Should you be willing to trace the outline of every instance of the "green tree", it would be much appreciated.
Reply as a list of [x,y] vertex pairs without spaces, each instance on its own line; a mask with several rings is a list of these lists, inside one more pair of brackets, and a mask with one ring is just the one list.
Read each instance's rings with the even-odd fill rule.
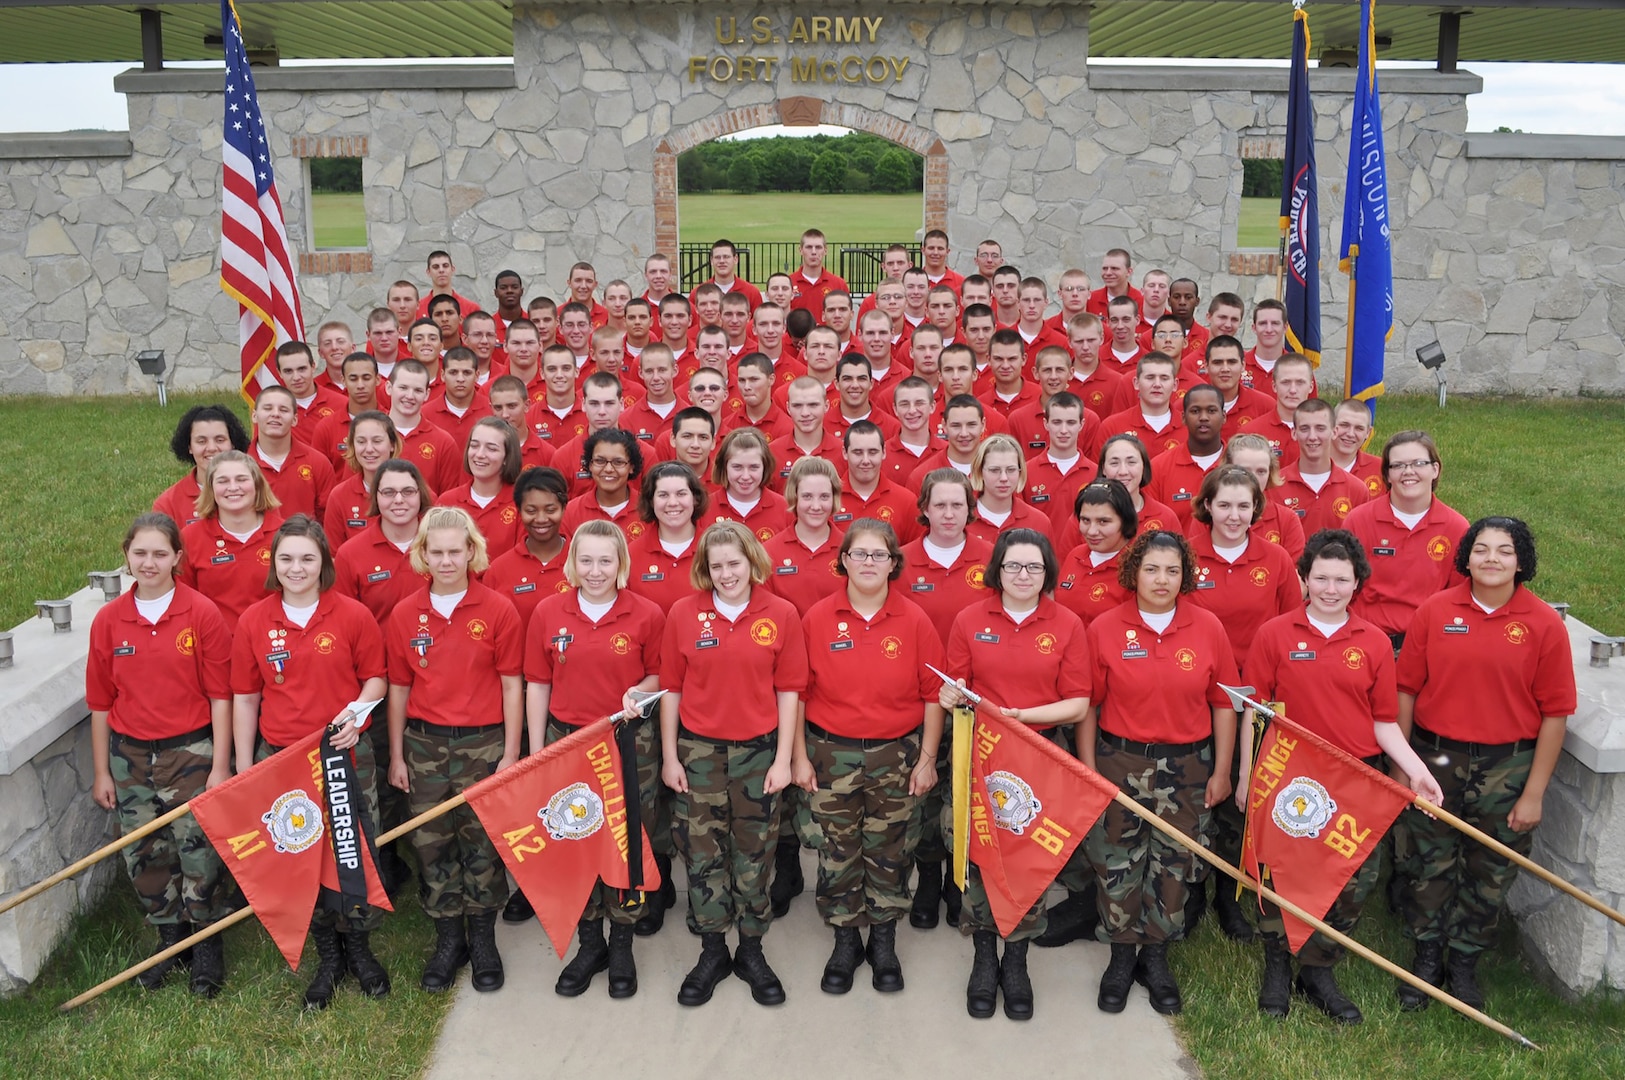
[[337,158],[311,158],[309,162],[312,192],[320,193],[362,193],[362,163],[360,158],[341,157]]
[[746,194],[754,193],[760,189],[761,183],[754,157],[750,155],[740,155],[734,158],[727,171],[727,182],[729,189]]
[[848,169],[845,157],[835,149],[825,149],[814,161],[811,167],[809,177],[813,192],[821,194],[841,193],[847,190]]
[[914,169],[906,154],[898,148],[886,151],[879,159],[873,173],[873,184],[876,189],[885,192],[899,193],[908,191],[914,186]]
[[703,147],[689,150],[680,155],[678,161],[678,184],[681,191],[692,193],[700,193],[710,190],[707,180],[707,166],[702,152]]
[[1281,196],[1283,177],[1283,161],[1279,159],[1243,159],[1243,197],[1264,197],[1277,198]]

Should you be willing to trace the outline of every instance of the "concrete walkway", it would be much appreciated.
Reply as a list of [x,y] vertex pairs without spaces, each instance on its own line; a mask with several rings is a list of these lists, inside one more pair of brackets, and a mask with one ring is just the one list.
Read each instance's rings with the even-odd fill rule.
[[677,1080],[757,1075],[944,1077],[990,1071],[1010,1077],[1102,1076],[1154,1080],[1189,1080],[1200,1075],[1166,1021],[1151,1010],[1144,989],[1136,986],[1126,1012],[1110,1017],[1095,1008],[1098,981],[1109,955],[1105,945],[1082,943],[1029,953],[1036,1005],[1032,1022],[1011,1022],[1000,1011],[991,1020],[975,1021],[965,1013],[964,990],[971,957],[971,942],[945,923],[928,932],[901,925],[897,943],[907,986],[901,993],[880,995],[870,987],[868,966],[859,967],[853,991],[841,997],[822,993],[818,983],[834,939],[816,915],[812,898],[813,856],[803,851],[808,889],[764,939],[767,957],[784,983],[789,1001],[775,1008],[758,1007],[741,979],[725,979],[708,1005],[693,1010],[676,1004],[677,988],[698,955],[699,939],[686,930],[682,871],[678,869],[679,900],[658,936],[636,940],[639,992],[630,999],[611,1001],[603,973],[584,996],[569,1000],[552,992],[562,965],[535,920],[520,926],[498,925],[507,978],[503,991],[475,994],[465,972],[426,1075],[432,1080],[483,1080],[495,1076],[580,1076],[610,1068],[619,1074]]

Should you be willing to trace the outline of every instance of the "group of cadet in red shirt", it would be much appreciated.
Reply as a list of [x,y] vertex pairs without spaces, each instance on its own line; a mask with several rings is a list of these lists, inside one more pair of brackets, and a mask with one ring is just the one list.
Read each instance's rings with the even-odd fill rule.
[[[801,846],[817,849],[816,909],[835,937],[821,989],[845,994],[865,961],[878,992],[903,989],[896,923],[930,930],[944,917],[973,940],[968,1013],[1033,1016],[1026,949],[1094,938],[1112,946],[1098,1006],[1118,1013],[1138,981],[1160,1013],[1183,1007],[1167,948],[1190,933],[1208,902],[1201,862],[1113,805],[1057,879],[1067,898],[1033,908],[1001,944],[975,868],[963,897],[949,874],[944,714],[973,694],[1074,753],[1136,800],[1236,863],[1252,742],[1219,685],[1247,682],[1306,726],[1524,851],[1575,700],[1566,634],[1553,611],[1521,587],[1536,571],[1533,537],[1516,518],[1468,521],[1437,498],[1439,450],[1423,431],[1398,432],[1373,456],[1368,406],[1319,400],[1310,361],[1286,350],[1282,306],[1259,301],[1244,348],[1241,299],[1220,292],[1197,323],[1197,284],[1153,269],[1133,288],[1126,251],[1105,255],[1098,290],[1079,269],[1061,275],[1054,315],[1044,281],[1019,274],[989,240],[964,278],[946,267],[947,236],[927,233],[919,267],[900,246],[885,252],[886,281],[857,307],[809,229],[800,270],[755,287],[737,277],[734,244],[712,247],[713,279],[682,296],[662,255],[647,260],[644,296],[577,263],[564,304],[524,296],[517,273],[499,274],[493,312],[454,293],[449,255],[429,257],[430,294],[398,281],[369,318],[364,352],[340,323],[277,350],[278,384],[259,391],[251,435],[228,408],[197,407],[181,419],[170,448],[191,469],[132,525],[124,546],[136,587],[96,617],[86,693],[96,721],[96,798],[132,828],[328,722],[352,754],[376,827],[389,828],[604,714],[636,711],[635,691],[668,691],[636,740],[642,811],[663,886],[629,907],[603,888],[590,901],[556,992],[574,997],[606,970],[612,998],[637,992],[633,939],[658,932],[675,901],[673,859],[686,863],[687,923],[702,948],[677,997],[698,1006],[732,973],[765,1005],[786,1000],[761,941],[802,890]],[[1476,1004],[1475,962],[1493,942],[1511,866],[1410,810],[1396,827],[1394,871],[1417,974]],[[533,914],[466,807],[413,832],[423,903],[437,931],[420,985],[444,991],[468,964],[476,991],[503,985],[493,924]],[[228,911],[230,883],[195,832],[178,823],[130,849],[130,871],[162,945]],[[1341,950],[1318,935],[1300,952],[1295,983],[1278,911],[1253,919],[1222,886],[1211,901],[1225,934],[1265,945],[1259,1009],[1284,1017],[1294,990],[1340,1023],[1362,1018],[1331,975]],[[369,947],[377,913],[360,920],[321,914],[311,927],[320,962],[305,1001],[324,1008],[348,974],[372,997],[389,993],[389,975]],[[1371,858],[1326,917],[1349,930],[1380,872]],[[217,993],[225,974],[218,947],[192,959],[192,989]],[[411,869],[385,848],[384,881],[397,890]],[[350,702],[385,700],[360,730]],[[1400,987],[1406,1009],[1429,1000]]]

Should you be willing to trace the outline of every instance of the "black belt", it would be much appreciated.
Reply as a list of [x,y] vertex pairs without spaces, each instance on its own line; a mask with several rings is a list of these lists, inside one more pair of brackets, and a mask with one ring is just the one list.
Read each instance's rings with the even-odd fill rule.
[[1484,758],[1500,758],[1535,749],[1537,739],[1525,739],[1507,743],[1493,744],[1466,742],[1445,737],[1420,727],[1414,727],[1412,735],[1412,740],[1432,748]]
[[500,723],[483,725],[444,725],[436,724],[417,718],[407,718],[406,726],[412,730],[424,734],[447,738],[455,738],[500,726]]
[[1384,761],[1384,754],[1380,753],[1367,757],[1361,759],[1364,764],[1373,769],[1382,772],[1386,772]]
[[1112,748],[1149,758],[1158,758],[1180,756],[1200,751],[1210,745],[1211,739],[1204,739],[1193,742],[1178,744],[1137,742],[1103,731],[1098,731],[1098,739]]
[[1389,639],[1391,643],[1395,657],[1399,655],[1405,641],[1406,633],[1402,632],[1390,633],[1386,635]]
[[212,725],[206,725],[185,734],[154,740],[143,740],[117,733],[121,747],[125,747],[149,753],[155,753],[179,748],[212,736]]
[[680,726],[680,735],[692,739],[715,746],[749,748],[777,745],[777,729],[753,738],[736,740],[711,737],[696,733],[684,726]]
[[899,736],[883,738],[858,738],[833,733],[810,721],[806,721],[806,729],[808,733],[836,744],[866,750],[884,748],[914,733],[912,731]]

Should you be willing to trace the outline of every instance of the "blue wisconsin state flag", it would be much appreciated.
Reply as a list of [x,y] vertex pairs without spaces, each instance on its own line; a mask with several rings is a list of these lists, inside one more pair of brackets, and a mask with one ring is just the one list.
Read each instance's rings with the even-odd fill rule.
[[1319,365],[1321,357],[1320,292],[1320,258],[1317,181],[1313,134],[1314,114],[1309,91],[1307,64],[1309,37],[1307,12],[1300,8],[1294,11],[1294,38],[1290,81],[1280,223],[1285,239],[1284,303],[1286,308],[1286,335],[1290,348]]
[[1384,393],[1384,353],[1387,339],[1392,330],[1394,309],[1385,154],[1375,63],[1373,0],[1362,0],[1359,57],[1345,199],[1340,268],[1351,275],[1351,315],[1345,389],[1346,395],[1368,401]]

